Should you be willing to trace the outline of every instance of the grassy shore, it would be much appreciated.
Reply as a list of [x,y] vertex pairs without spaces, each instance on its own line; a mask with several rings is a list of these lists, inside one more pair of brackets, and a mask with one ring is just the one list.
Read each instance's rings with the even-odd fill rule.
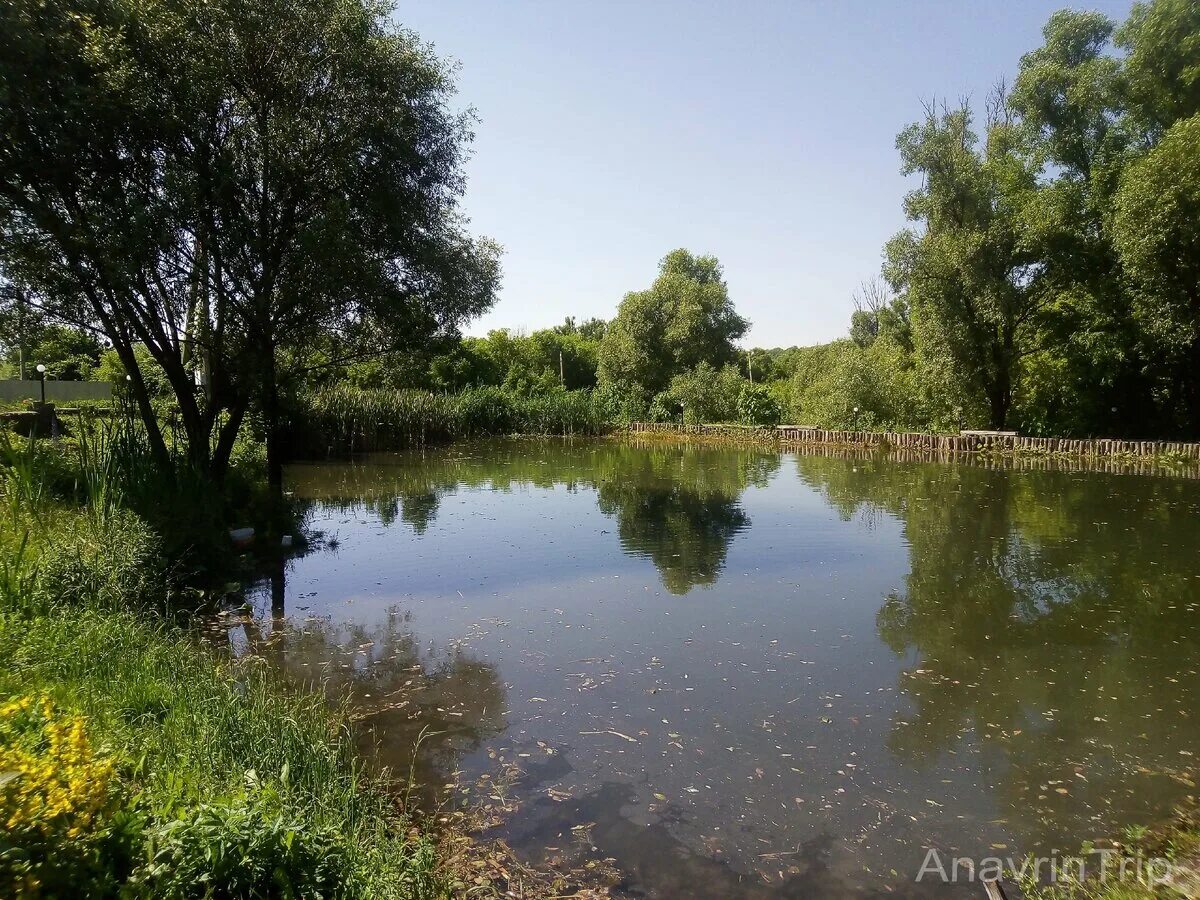
[[316,697],[282,692],[252,666],[220,662],[171,629],[132,612],[79,607],[31,616],[0,615],[0,651],[8,661],[0,685],[0,734],[4,735],[3,768],[9,773],[0,802],[9,827],[0,856],[0,896],[55,897],[70,893],[91,897],[437,897],[447,892],[430,839],[411,836],[399,812],[362,772],[340,719]]
[[0,683],[0,896],[19,898],[63,897],[435,897],[449,894],[450,876],[440,868],[432,839],[412,829],[396,804],[358,762],[343,718],[316,695],[285,691],[251,662],[219,660],[165,615],[196,599],[180,569],[191,550],[217,544],[224,502],[198,506],[188,518],[191,532],[165,535],[138,512],[139,498],[151,498],[177,519],[195,487],[179,476],[160,481],[141,465],[137,443],[111,435],[101,446],[78,441],[32,445],[5,437],[0,442],[0,652],[5,662]]
[[206,587],[237,572],[225,528],[232,522],[278,528],[280,511],[260,512],[261,461],[255,447],[244,447],[220,491],[180,470],[169,474],[154,470],[136,433],[98,429],[60,441],[35,443],[0,433],[0,670],[0,897],[31,900],[65,897],[134,898],[387,898],[599,896],[581,886],[575,873],[528,870],[502,845],[478,843],[469,834],[477,815],[460,791],[453,811],[405,809],[405,782],[362,763],[349,716],[318,689],[285,684],[255,658],[233,659],[212,652],[185,623],[214,596]]
[[1023,900],[1173,900],[1194,900],[1200,896],[1200,808],[1193,806],[1181,810],[1171,819],[1148,829],[1132,829],[1126,840],[1104,849],[1107,859],[1102,860],[1094,849],[1089,847],[1079,856],[1087,864],[1081,878],[1078,865],[1063,864],[1060,869],[1064,877],[1049,886],[1029,880],[1019,884]]

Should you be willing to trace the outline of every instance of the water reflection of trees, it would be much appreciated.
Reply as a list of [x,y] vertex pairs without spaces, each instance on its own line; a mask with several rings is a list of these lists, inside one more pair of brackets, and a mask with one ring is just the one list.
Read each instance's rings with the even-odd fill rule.
[[436,517],[441,499],[464,488],[509,491],[527,486],[549,489],[560,485],[570,492],[586,486],[597,491],[599,510],[615,519],[620,543],[627,553],[649,558],[658,569],[667,590],[681,595],[698,585],[714,584],[722,569],[732,538],[750,523],[738,500],[749,485],[763,485],[780,466],[779,454],[736,448],[719,448],[664,444],[640,447],[624,442],[516,441],[507,440],[452,447],[421,453],[377,455],[355,464],[313,464],[295,467],[289,475],[298,495],[349,512],[365,508],[387,525],[399,519],[422,534]]
[[1053,840],[1051,824],[1133,818],[1160,813],[1183,789],[1200,729],[1194,713],[1200,652],[1200,523],[1197,485],[1181,480],[1047,472],[1015,473],[972,467],[799,457],[799,473],[847,516],[869,506],[899,518],[910,547],[910,570],[903,590],[886,597],[877,618],[880,637],[899,654],[915,653],[917,660],[901,681],[915,711],[894,721],[889,743],[894,753],[915,765],[930,765],[944,752],[1000,753],[1008,773],[997,781],[998,797],[1033,834]]
[[627,552],[651,559],[659,571],[665,587],[673,594],[686,594],[693,586],[714,584],[722,570],[733,536],[748,526],[750,520],[737,501],[748,485],[763,485],[780,466],[778,455],[731,452],[705,452],[699,447],[656,448],[623,454],[618,467],[605,471],[598,484],[599,509],[616,520],[621,544]]
[[484,740],[505,730],[506,691],[493,664],[476,659],[462,649],[451,649],[442,655],[424,654],[409,627],[409,616],[391,611],[383,623],[372,626],[350,623],[336,626],[324,619],[299,621],[276,619],[269,629],[252,618],[244,623],[246,653],[261,657],[286,678],[324,691],[335,703],[344,704],[357,724],[356,733],[363,755],[403,779],[413,770],[417,788],[428,800],[452,774],[462,756],[478,748]]

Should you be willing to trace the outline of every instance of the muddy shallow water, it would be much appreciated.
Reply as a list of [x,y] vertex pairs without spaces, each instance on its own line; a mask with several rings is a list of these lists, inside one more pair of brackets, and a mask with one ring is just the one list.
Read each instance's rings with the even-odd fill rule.
[[432,794],[460,770],[468,779],[514,762],[525,772],[510,789],[520,806],[502,833],[534,859],[586,822],[595,855],[615,858],[630,894],[663,897],[981,897],[979,886],[913,883],[930,847],[959,857],[1047,855],[1161,816],[1190,792],[1200,744],[1200,482],[1181,478],[1045,472],[665,444],[502,440],[289,468],[288,486],[311,504],[310,525],[325,535],[325,547],[293,561],[254,593],[255,622],[230,632],[235,646],[350,697],[371,730],[372,752],[404,773],[423,729],[414,772]]

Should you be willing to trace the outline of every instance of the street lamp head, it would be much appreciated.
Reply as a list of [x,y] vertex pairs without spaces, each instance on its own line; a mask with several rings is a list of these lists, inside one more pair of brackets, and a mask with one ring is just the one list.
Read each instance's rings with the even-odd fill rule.
[[45,364],[38,364],[35,369],[41,374],[45,374],[47,370]]

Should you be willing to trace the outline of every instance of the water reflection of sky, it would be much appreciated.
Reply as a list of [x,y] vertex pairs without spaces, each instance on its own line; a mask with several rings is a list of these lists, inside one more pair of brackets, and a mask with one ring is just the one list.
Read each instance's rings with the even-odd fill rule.
[[[294,624],[310,617],[360,628],[333,636],[330,646],[373,645],[358,656],[380,666],[378,631],[400,611],[412,646],[387,656],[421,668],[440,703],[389,713],[397,762],[422,716],[488,719],[473,730],[461,723],[449,764],[481,772],[496,754],[551,768],[529,782],[526,811],[510,824],[510,834],[531,851],[572,814],[607,823],[606,839],[636,886],[664,896],[678,895],[679,879],[702,879],[717,896],[861,896],[904,885],[930,845],[977,855],[995,845],[1017,853],[1075,844],[1180,792],[1169,772],[1141,786],[1136,801],[1085,799],[1089,775],[1104,766],[1100,784],[1111,784],[1143,759],[1137,735],[1073,720],[1047,695],[1047,634],[1034,635],[1046,654],[1020,645],[1032,638],[1008,623],[1042,618],[1115,572],[1078,572],[1075,558],[1049,562],[1013,536],[1039,504],[1015,504],[1011,474],[959,473],[939,467],[880,467],[734,451],[530,446],[507,444],[464,457],[391,458],[378,465],[297,467],[290,475],[299,495],[313,497],[312,526],[337,539],[337,548],[295,560],[287,573],[285,610]],[[1039,678],[1039,694],[1018,679],[1004,697],[990,640]],[[1102,641],[1070,675],[1085,680],[1114,668],[1112,647]],[[1125,502],[1110,481],[1083,483],[1089,511]],[[1133,498],[1134,505],[1193,504],[1193,493]],[[476,703],[482,670],[483,663],[497,683],[489,705]],[[1195,736],[1193,724],[1165,721],[1174,747]],[[1088,699],[1087,713],[1112,711],[1102,692]],[[971,617],[988,636],[972,638]]]

